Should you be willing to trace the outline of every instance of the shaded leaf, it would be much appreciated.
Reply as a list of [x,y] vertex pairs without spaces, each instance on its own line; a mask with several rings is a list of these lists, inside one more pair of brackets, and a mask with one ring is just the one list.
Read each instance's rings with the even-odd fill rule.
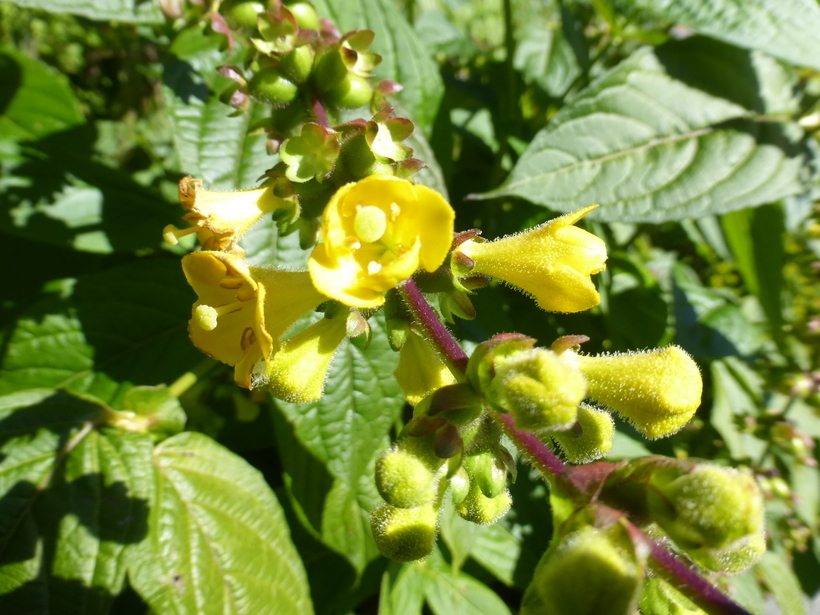
[[783,560],[782,556],[772,551],[768,551],[754,569],[762,578],[781,610],[782,615],[806,615],[807,612],[803,602],[803,594],[799,581],[789,565]]
[[165,19],[156,3],[146,0],[13,0],[13,4],[28,8],[38,9],[54,13],[67,13],[77,15],[98,21],[115,21],[123,23],[162,23]]

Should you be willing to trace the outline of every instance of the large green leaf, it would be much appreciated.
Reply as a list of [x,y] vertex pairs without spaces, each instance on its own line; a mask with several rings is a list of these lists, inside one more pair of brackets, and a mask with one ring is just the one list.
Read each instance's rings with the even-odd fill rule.
[[517,163],[505,185],[478,198],[517,196],[558,211],[571,211],[594,202],[602,206],[590,215],[606,220],[658,222],[725,212],[769,202],[804,191],[801,175],[808,155],[800,143],[802,132],[793,122],[758,121],[757,113],[767,113],[770,101],[755,94],[759,83],[783,78],[771,62],[746,54],[745,63],[738,65],[738,54],[746,53],[718,43],[695,39],[637,52],[597,80],[562,110],[540,131]]
[[169,50],[177,59],[166,66],[164,76],[164,93],[173,127],[174,141],[181,170],[203,180],[207,189],[234,189],[254,187],[260,176],[277,162],[278,158],[268,155],[265,146],[265,135],[248,135],[251,122],[261,119],[267,111],[263,105],[252,103],[249,111],[237,115],[233,108],[218,99],[218,93],[231,82],[217,75],[218,66],[239,60],[236,50],[230,53],[224,51],[225,36],[196,29],[187,29],[179,35]]
[[397,96],[403,106],[412,111],[412,118],[424,133],[429,137],[445,90],[437,67],[428,50],[397,8],[393,0],[346,0],[342,2],[323,0],[317,0],[314,4],[321,17],[330,17],[343,32],[355,29],[371,29],[377,34],[371,49],[383,57],[383,62],[374,70],[375,78],[397,80],[404,88]]
[[[331,369],[324,396],[320,401],[308,404],[275,403],[292,427],[292,434],[285,431],[285,425],[277,430],[277,439],[285,468],[291,479],[291,494],[309,526],[324,543],[346,557],[358,572],[378,553],[370,536],[368,516],[378,501],[373,478],[374,457],[388,446],[388,434],[404,402],[403,395],[392,374],[398,356],[390,349],[382,323],[374,317],[371,321],[373,335],[369,348],[362,350],[352,343],[343,342]],[[317,472],[316,465],[327,468],[322,473]]]
[[62,393],[41,389],[0,397],[0,592],[4,612],[55,614],[105,614],[124,584],[126,547],[144,538],[150,490],[149,458],[153,443],[149,436],[108,428],[100,428],[97,422],[107,410],[99,404]]
[[807,612],[803,600],[803,594],[800,583],[789,564],[785,562],[782,556],[769,550],[755,567],[755,572],[761,576],[764,582],[773,595],[783,615],[806,615]]
[[816,37],[820,26],[820,9],[814,0],[746,0],[739,2],[732,0],[632,0],[629,4],[630,8],[639,9],[654,17],[674,21],[690,27],[701,33],[751,49],[758,49],[795,64],[820,69],[820,40]]
[[759,415],[761,406],[761,384],[760,377],[738,359],[732,357],[713,362],[711,366],[714,399],[711,411],[711,423],[723,439],[730,454],[734,460],[747,460],[753,463],[758,462],[767,446],[766,442],[756,437],[745,429],[746,417],[754,417]]
[[0,161],[6,173],[0,180],[0,189],[4,194],[0,208],[0,225],[8,232],[39,241],[94,253],[127,252],[157,248],[161,242],[161,229],[175,219],[175,213],[158,194],[138,184],[124,172],[96,161],[94,147],[97,135],[94,127],[84,122],[79,103],[64,77],[53,72],[43,63],[13,52],[0,53],[0,69],[5,77],[0,88],[0,142],[8,140],[0,152]]
[[313,613],[304,568],[291,541],[283,511],[261,474],[242,459],[202,434],[187,432],[168,439],[155,448],[152,456],[154,483],[153,504],[149,513],[147,537],[133,549],[129,564],[129,579],[136,590],[155,612],[200,615],[260,613]]
[[113,21],[125,23],[160,23],[164,21],[164,17],[160,11],[158,4],[150,0],[13,0],[13,4],[29,8],[37,9],[55,13],[68,13],[99,21]]
[[454,613],[461,615],[510,615],[511,611],[497,594],[485,585],[467,574],[454,571],[446,564],[437,550],[432,557],[417,564],[418,572],[425,577],[425,597],[434,615],[450,615]]
[[194,295],[187,285],[177,260],[163,259],[136,262],[82,277],[77,281],[69,299],[46,300],[24,315],[9,335],[0,358],[0,394],[40,387],[54,387],[88,392],[109,403],[115,403],[132,384],[152,385],[161,382],[170,383],[201,361],[201,356],[187,338],[187,324]]

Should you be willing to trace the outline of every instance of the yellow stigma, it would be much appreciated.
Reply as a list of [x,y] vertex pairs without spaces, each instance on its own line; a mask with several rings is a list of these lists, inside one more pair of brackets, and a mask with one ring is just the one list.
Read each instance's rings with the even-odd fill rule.
[[372,243],[380,240],[384,235],[387,229],[387,217],[384,211],[376,206],[369,205],[365,205],[358,208],[354,220],[354,230],[357,237],[363,242]]
[[163,238],[166,243],[173,246],[178,244],[178,240],[183,237],[196,232],[199,227],[193,226],[183,229],[177,229],[172,225],[168,224],[163,230]]
[[231,303],[215,308],[209,305],[202,304],[196,307],[194,311],[194,321],[198,326],[207,331],[213,331],[217,326],[219,317],[232,312],[242,309],[242,300]]

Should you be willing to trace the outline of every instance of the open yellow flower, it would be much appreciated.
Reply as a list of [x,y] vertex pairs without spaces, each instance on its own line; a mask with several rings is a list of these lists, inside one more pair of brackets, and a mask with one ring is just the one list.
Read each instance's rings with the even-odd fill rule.
[[383,293],[411,276],[420,266],[431,272],[441,265],[449,250],[452,240],[454,213],[451,207],[440,194],[429,188],[393,176],[377,175],[344,186],[336,192],[325,209],[322,226],[324,242],[316,246],[309,260],[308,268],[314,284],[321,292],[347,305],[362,308],[378,307],[384,303]]
[[182,179],[179,184],[179,196],[182,206],[191,212],[182,217],[193,225],[189,228],[178,230],[171,225],[165,227],[163,235],[167,243],[175,246],[181,236],[196,233],[204,249],[232,252],[237,251],[236,241],[265,215],[275,210],[296,207],[295,203],[276,197],[269,186],[251,190],[227,192],[221,192],[202,190],[202,181],[189,176]]
[[267,360],[279,344],[278,340],[297,319],[327,299],[313,287],[308,273],[250,267],[241,259],[225,252],[195,252],[185,256],[182,261],[183,270],[188,281],[198,296],[189,325],[189,334],[194,345],[206,354],[235,368],[235,381],[241,386],[251,389],[251,374],[257,362],[263,359]]
[[523,233],[504,237],[491,242],[469,240],[457,248],[457,254],[466,256],[475,263],[469,273],[488,275],[506,282],[533,296],[541,309],[557,312],[577,312],[589,309],[600,302],[600,297],[589,276],[605,269],[606,249],[604,242],[594,235],[573,225],[598,205],[593,205],[555,219]]
[[420,335],[410,329],[406,340],[400,351],[398,366],[394,372],[394,376],[401,387],[409,404],[416,405],[429,393],[450,384],[454,384],[456,380],[450,370],[428,341],[424,340]]

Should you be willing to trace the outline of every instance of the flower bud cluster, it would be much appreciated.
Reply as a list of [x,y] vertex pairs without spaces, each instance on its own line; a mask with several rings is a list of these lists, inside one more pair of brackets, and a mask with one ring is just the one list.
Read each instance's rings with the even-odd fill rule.
[[377,546],[384,555],[398,561],[411,561],[425,557],[431,552],[437,532],[438,517],[445,493],[450,488],[456,511],[466,520],[479,524],[492,524],[505,514],[511,505],[511,498],[506,486],[508,470],[514,466],[510,453],[498,443],[500,434],[484,414],[483,402],[467,384],[454,384],[442,388],[427,396],[416,406],[413,420],[408,424],[397,442],[380,457],[376,464],[376,484],[385,504],[375,510],[371,517],[371,525]]

